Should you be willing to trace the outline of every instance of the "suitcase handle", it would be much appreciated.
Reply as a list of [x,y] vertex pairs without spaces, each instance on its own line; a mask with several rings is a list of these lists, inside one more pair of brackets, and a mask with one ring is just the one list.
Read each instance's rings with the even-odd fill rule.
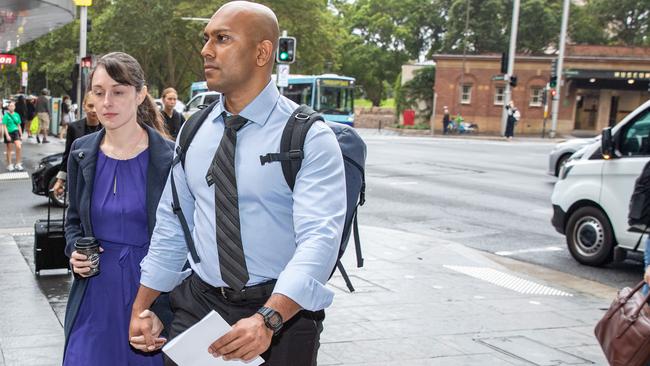
[[[48,194],[48,200],[47,227],[47,234],[51,233],[50,232],[51,210],[52,202],[52,198],[50,194]],[[67,186],[68,185],[64,186],[64,199],[63,216],[62,218],[63,232],[65,232],[65,218],[67,209],[66,204],[67,206]],[[54,191],[51,189],[47,192],[50,193]]]

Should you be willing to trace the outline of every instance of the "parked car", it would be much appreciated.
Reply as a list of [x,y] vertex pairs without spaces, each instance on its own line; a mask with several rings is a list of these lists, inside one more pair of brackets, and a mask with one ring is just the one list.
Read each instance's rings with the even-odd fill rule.
[[220,93],[212,91],[204,92],[195,95],[186,105],[185,110],[183,114],[186,120],[193,114],[197,111],[210,104],[220,97]]
[[33,172],[31,176],[32,184],[32,192],[37,195],[49,196],[52,200],[54,204],[60,207],[64,207],[64,195],[57,195],[51,191],[52,188],[56,182],[56,176],[60,169],[63,156],[63,153],[57,153],[45,157],[41,160],[36,171]]
[[598,140],[599,136],[594,138],[576,138],[557,143],[549,155],[549,164],[547,173],[550,175],[558,176],[562,167],[573,153],[583,147],[591,144]]
[[636,179],[641,173],[645,165],[650,159],[650,99],[628,115],[614,127],[604,129],[600,140],[579,151],[562,167],[551,198],[553,209],[552,223],[556,230],[565,236],[570,253],[580,263],[590,265],[603,265],[615,259],[620,260],[624,259],[629,251],[634,250],[639,239],[640,233],[630,231],[627,221],[629,203]]

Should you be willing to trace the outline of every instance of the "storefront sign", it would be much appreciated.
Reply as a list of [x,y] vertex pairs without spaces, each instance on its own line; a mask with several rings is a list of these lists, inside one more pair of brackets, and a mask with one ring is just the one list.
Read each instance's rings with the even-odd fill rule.
[[17,59],[16,55],[10,54],[0,54],[0,65],[15,65],[17,61]]
[[577,69],[566,69],[563,73],[567,78],[584,79],[588,79],[593,78],[603,80],[631,80],[629,79],[638,80],[650,80],[650,71],[625,71],[599,70]]

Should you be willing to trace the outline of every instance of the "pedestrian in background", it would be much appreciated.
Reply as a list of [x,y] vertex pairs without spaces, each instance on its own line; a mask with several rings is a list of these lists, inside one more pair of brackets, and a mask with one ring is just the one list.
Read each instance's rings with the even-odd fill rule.
[[519,110],[515,106],[512,100],[505,106],[507,113],[507,121],[506,125],[505,136],[508,140],[512,140],[514,133],[514,129],[516,124],[520,118],[520,114]]
[[35,105],[36,99],[31,95],[26,98],[27,105],[26,103],[26,125],[28,137],[28,142],[30,139],[33,144],[32,123],[36,116],[36,110]]
[[171,136],[174,140],[176,139],[179,131],[185,120],[181,113],[177,112],[174,108],[177,102],[178,98],[176,90],[173,88],[166,88],[163,92],[161,97],[163,105],[163,109],[162,112],[167,130]]
[[41,91],[41,95],[37,98],[36,103],[36,110],[39,120],[39,133],[44,136],[41,141],[37,133],[37,142],[49,143],[47,137],[49,133],[49,127],[51,119],[51,114],[49,96],[50,92],[46,88]]
[[67,130],[65,150],[63,156],[60,169],[56,176],[57,180],[53,188],[57,196],[61,196],[64,192],[65,182],[67,178],[67,164],[72,144],[77,138],[99,131],[102,127],[100,123],[97,115],[94,101],[92,99],[92,92],[88,91],[86,94],[83,101],[84,110],[87,116],[81,120],[70,123]]
[[16,99],[16,110],[15,108],[16,113],[18,113],[21,119],[21,131],[24,133],[26,129],[26,122],[28,121],[27,116],[28,111],[27,110],[27,103],[26,99],[24,95],[20,94]]
[[449,125],[451,122],[450,114],[447,106],[444,106],[443,109],[443,117],[442,121],[443,127],[443,134],[448,134],[449,130]]
[[[23,171],[24,169],[22,165],[22,139],[21,120],[19,115],[15,111],[15,104],[12,100],[8,105],[7,111],[2,118],[2,125],[4,140],[6,147],[6,152],[7,170],[10,172],[15,171]],[[12,164],[12,147],[15,147],[16,165]]]
[[61,106],[61,119],[59,133],[59,139],[63,139],[66,134],[68,126],[74,119],[72,112],[72,109],[70,97],[65,94],[62,99]]
[[[132,306],[140,280],[140,262],[148,251],[150,238],[156,219],[156,210],[173,159],[173,145],[162,125],[162,119],[152,98],[148,95],[142,68],[134,58],[124,53],[114,52],[100,58],[89,79],[98,116],[104,128],[97,132],[80,138],[73,142],[68,163],[67,182],[69,190],[69,204],[65,233],[67,245],[66,252],[75,275],[66,309],[64,366],[111,366],[120,365],[143,366],[162,366],[164,360],[159,352],[146,354],[136,351],[129,345],[128,332]],[[100,245],[99,273],[88,278],[91,264],[87,257],[75,251],[75,244],[79,238],[94,236]],[[149,311],[136,315],[151,318],[157,336],[162,325],[153,312]],[[164,317],[165,310],[172,316],[163,296],[156,313]],[[156,344],[160,349],[165,340],[157,337]]]
[[[346,189],[343,158],[334,133],[325,123],[318,121],[308,130],[304,147],[304,159],[293,190],[288,187],[280,164],[260,166],[259,154],[268,151],[277,151],[284,127],[298,105],[280,94],[271,76],[278,42],[279,30],[276,15],[267,6],[245,1],[226,2],[212,17],[204,30],[204,45],[201,52],[207,83],[210,89],[221,93],[220,99],[213,103],[201,114],[205,119],[187,150],[184,166],[179,163],[172,171],[180,203],[187,217],[194,218],[190,232],[201,260],[195,262],[185,241],[181,224],[172,209],[172,192],[169,180],[159,206],[156,225],[149,253],[142,263],[141,286],[134,304],[130,332],[132,340],[145,338],[145,345],[136,345],[145,351],[151,343],[151,319],[140,319],[136,314],[147,309],[160,292],[174,290],[169,296],[175,310],[170,332],[171,339],[196,323],[214,309],[233,327],[225,336],[211,338],[208,352],[214,357],[249,361],[261,354],[267,366],[316,365],[324,311],[332,302],[334,293],[326,284],[336,261],[346,213]],[[206,184],[206,171],[214,182]],[[188,259],[192,270],[183,271]]]

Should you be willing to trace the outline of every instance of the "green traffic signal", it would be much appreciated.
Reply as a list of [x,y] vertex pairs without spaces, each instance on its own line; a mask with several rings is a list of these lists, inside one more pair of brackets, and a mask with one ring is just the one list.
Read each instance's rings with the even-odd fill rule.
[[288,59],[288,53],[286,52],[281,52],[280,55],[280,59],[284,61]]

